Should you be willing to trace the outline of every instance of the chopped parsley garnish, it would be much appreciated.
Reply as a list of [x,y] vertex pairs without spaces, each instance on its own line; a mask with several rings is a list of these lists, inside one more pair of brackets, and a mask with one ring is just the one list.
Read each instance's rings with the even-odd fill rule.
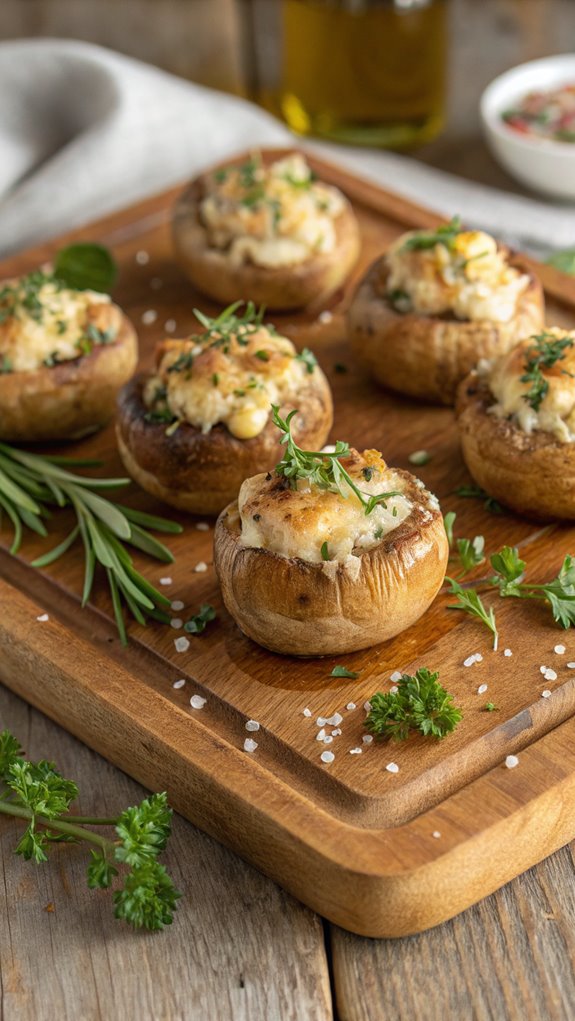
[[208,623],[216,619],[216,611],[210,604],[202,604],[198,613],[190,618],[185,624],[184,628],[188,633],[196,635],[202,634],[205,630]]
[[167,367],[167,372],[170,373],[190,372],[193,366],[194,358],[192,351],[186,351],[181,353],[176,360],[172,364]]
[[0,374],[8,374],[13,372],[12,363],[7,355],[0,355]]
[[410,733],[416,731],[425,736],[441,739],[454,730],[462,718],[462,712],[453,703],[453,698],[439,683],[439,673],[422,667],[413,676],[404,674],[398,682],[397,691],[386,693],[378,692],[369,698],[370,710],[366,720],[366,728],[378,738],[390,738],[397,741],[406,740]]
[[61,335],[66,332],[67,326],[67,322],[61,319],[56,321],[57,334]]
[[213,373],[211,379],[212,377],[212,383],[215,388],[219,385],[219,376],[217,373]]
[[454,216],[449,223],[443,225],[434,230],[430,230],[418,231],[406,240],[402,246],[402,250],[427,250],[432,248],[439,244],[443,244],[448,250],[453,251],[455,240],[462,230],[461,220],[459,216]]
[[284,477],[294,488],[298,479],[304,479],[317,488],[339,493],[345,500],[349,498],[349,489],[353,492],[363,507],[366,515],[370,514],[379,503],[385,508],[387,499],[400,495],[399,491],[390,491],[377,494],[367,494],[362,492],[344,467],[339,459],[350,454],[349,443],[337,440],[334,453],[326,453],[319,451],[305,451],[297,445],[291,433],[291,421],[297,412],[292,410],[285,421],[279,416],[279,406],[272,405],[272,421],[283,432],[279,442],[286,445],[286,451],[282,460],[275,468],[277,474]]
[[117,326],[111,326],[105,330],[100,329],[93,323],[88,323],[86,330],[86,334],[90,341],[95,345],[107,345],[113,343],[117,336]]
[[358,672],[352,671],[342,665],[336,665],[332,670],[330,676],[337,678],[355,679],[359,676]]
[[270,362],[270,355],[268,351],[262,349],[255,352],[255,357],[264,362]]
[[328,542],[324,541],[321,547],[321,556],[323,561],[330,561],[330,556],[328,546]]
[[492,702],[487,702],[484,707],[484,711],[489,712],[491,712],[498,711],[498,707]]
[[398,311],[402,313],[408,312],[411,308],[411,299],[408,293],[400,289],[395,289],[387,293],[387,298],[390,304]]
[[[247,343],[246,337],[258,331],[262,325],[265,312],[265,306],[261,306],[259,310],[252,301],[244,302],[240,300],[233,303],[222,311],[217,317],[209,317],[195,307],[193,311],[196,318],[204,328],[205,332],[199,335],[193,335],[192,339],[197,340],[201,343],[208,343],[213,347],[222,347],[229,343],[233,336],[237,337],[239,343]],[[267,324],[266,329],[270,332],[274,332],[273,326]],[[242,308],[244,305],[244,314],[239,314],[238,310]]]
[[42,364],[47,367],[55,367],[62,363],[63,359],[60,354],[61,353],[56,350],[50,353],[45,359],[44,357]]
[[[520,378],[521,382],[531,384],[528,392],[523,395],[523,399],[530,405],[533,410],[538,411],[549,390],[549,383],[543,374],[542,369],[553,367],[557,362],[564,359],[567,350],[573,347],[573,339],[569,337],[557,338],[552,333],[544,332],[531,338],[532,342],[525,352],[524,373]],[[562,370],[564,374],[572,376],[572,373]]]
[[302,362],[306,368],[309,375],[313,373],[318,363],[314,353],[306,347],[295,356],[296,360]]
[[452,511],[445,514],[444,519],[444,523],[445,531],[447,536],[448,542],[450,549],[453,545],[454,539],[453,532],[453,528],[456,518],[456,513]]

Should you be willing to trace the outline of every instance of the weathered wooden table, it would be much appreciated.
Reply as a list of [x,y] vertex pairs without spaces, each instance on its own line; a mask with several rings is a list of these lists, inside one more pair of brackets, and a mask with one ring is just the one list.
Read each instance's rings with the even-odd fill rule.
[[[404,940],[376,941],[353,936],[322,921],[267,879],[178,817],[165,861],[183,895],[174,925],[157,936],[135,933],[112,919],[109,895],[85,889],[85,850],[64,846],[46,867],[37,868],[12,855],[18,826],[0,822],[0,853],[4,879],[0,886],[0,1021],[204,1021],[332,1021],[568,1021],[575,1016],[575,882],[572,847],[564,849],[457,919],[425,934]],[[509,188],[514,186],[493,163],[480,140],[476,111],[477,96],[483,84],[505,67],[531,57],[564,50],[575,32],[575,2],[564,0],[455,0],[451,120],[446,134],[419,154],[425,161],[475,179]],[[62,771],[80,783],[83,812],[107,816],[144,796],[142,788],[0,687],[0,726],[15,730],[31,757],[55,758]]]

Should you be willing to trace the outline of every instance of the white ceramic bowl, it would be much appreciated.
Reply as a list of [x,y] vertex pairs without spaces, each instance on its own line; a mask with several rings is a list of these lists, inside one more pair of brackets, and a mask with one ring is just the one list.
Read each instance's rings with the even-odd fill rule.
[[486,139],[493,154],[503,167],[521,183],[531,188],[557,198],[575,200],[575,143],[563,142],[522,135],[509,128],[501,118],[502,113],[515,105],[529,92],[535,90],[547,90],[564,84],[575,83],[575,54],[565,54],[532,61],[515,67],[496,78],[486,89],[481,98],[480,110]]

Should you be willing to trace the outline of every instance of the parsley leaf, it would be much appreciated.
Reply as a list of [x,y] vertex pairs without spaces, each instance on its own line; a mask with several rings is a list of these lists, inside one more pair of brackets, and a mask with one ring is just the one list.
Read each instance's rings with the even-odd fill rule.
[[342,678],[355,679],[359,676],[358,672],[352,671],[342,665],[336,665],[332,670],[330,676],[338,678]]
[[208,623],[212,621],[216,618],[216,611],[210,604],[202,604],[198,613],[194,616],[184,625],[184,629],[189,633],[198,635],[204,632]]
[[461,711],[453,705],[453,698],[439,683],[439,673],[431,671],[427,668],[420,668],[413,676],[404,674],[398,683],[397,692],[383,693],[379,692],[368,698],[371,708],[366,719],[366,726],[375,736],[399,741],[407,739],[411,731],[417,731],[423,735],[441,739],[454,730],[462,717]]
[[473,589],[464,589],[454,578],[446,577],[446,581],[450,585],[449,592],[457,596],[457,603],[448,605],[448,609],[452,609],[461,610],[480,620],[490,631],[493,635],[494,640],[493,645],[494,650],[497,650],[498,644],[498,633],[493,608],[487,610],[482,601],[477,591]]
[[564,630],[575,624],[575,561],[570,555],[566,556],[557,577],[542,585],[521,582],[526,565],[519,557],[517,549],[506,546],[501,551],[490,558],[492,566],[496,573],[490,583],[498,588],[501,596],[536,600],[549,602],[555,620]]
[[430,230],[418,231],[406,240],[402,246],[402,250],[425,250],[433,248],[438,244],[442,244],[450,250],[453,250],[455,240],[457,236],[462,230],[461,220],[459,216],[454,216],[449,223],[440,226],[435,230]]
[[314,371],[318,363],[314,353],[306,347],[302,349],[302,351],[295,356],[295,360],[303,363],[307,370],[308,374],[312,374]]
[[92,290],[102,293],[109,293],[115,282],[118,270],[117,265],[110,252],[101,245],[93,243],[74,243],[60,250],[57,254],[54,261],[54,276],[67,287],[77,290]]
[[[522,397],[535,411],[538,411],[549,390],[549,383],[543,374],[542,369],[552,367],[559,361],[564,360],[567,349],[573,348],[573,341],[571,337],[558,338],[552,333],[544,332],[531,338],[532,342],[525,352],[524,373],[520,378],[521,382],[530,383],[530,388]],[[566,375],[572,375],[564,370]]]

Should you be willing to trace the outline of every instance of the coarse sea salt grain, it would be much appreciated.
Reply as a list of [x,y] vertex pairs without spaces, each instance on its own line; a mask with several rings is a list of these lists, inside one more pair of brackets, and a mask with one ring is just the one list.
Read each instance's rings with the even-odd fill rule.
[[488,690],[488,685],[486,684],[482,684],[478,687],[477,692],[477,694],[480,695],[484,693]]
[[205,532],[209,531],[209,524],[206,522],[200,522],[196,524],[196,530],[201,531]]
[[326,324],[331,322],[333,318],[333,314],[328,310],[324,310],[319,314],[318,319],[320,323]]
[[327,749],[326,751],[322,752],[320,757],[322,762],[326,764],[329,764],[333,762],[335,758],[335,754]]
[[208,568],[208,564],[202,561],[197,563],[193,569],[195,573],[203,573],[207,572]]
[[476,662],[482,662],[483,660],[483,656],[481,653],[477,653],[476,652],[475,657]]
[[250,732],[256,732],[260,729],[260,725],[257,721],[250,719],[245,723],[245,729]]
[[552,694],[550,690],[547,689],[541,692],[541,697],[544,698],[549,698],[551,695]]
[[540,673],[544,676],[548,668],[546,666],[542,665],[541,665],[539,669],[540,669]]
[[329,735],[326,735],[323,739],[323,743],[325,744],[329,744],[333,742],[333,737]]
[[159,579],[159,584],[163,586],[171,585],[172,583],[172,578],[170,577],[163,577]]
[[435,830],[434,832],[433,830],[432,836],[433,838],[438,839],[441,837],[441,832],[437,830]]
[[308,707],[307,707],[303,709],[303,715],[308,718],[309,718],[313,715],[311,711]]
[[575,662],[568,662],[566,665],[568,669],[575,669]]
[[469,656],[463,661],[463,666],[465,667],[469,667],[475,664],[476,660],[476,654],[473,654]]
[[175,648],[177,652],[186,652],[190,646],[190,642],[185,636],[181,636],[174,640]]
[[173,319],[169,319],[164,323],[164,328],[167,333],[173,333],[176,331],[177,325],[176,321]]
[[316,736],[316,740],[319,741],[323,741],[326,735],[325,729],[323,728],[318,731],[318,732]]
[[395,762],[391,762],[386,765],[385,769],[389,772],[395,774],[399,772],[399,767]]
[[198,694],[194,694],[190,699],[190,704],[192,708],[198,710],[203,708],[206,703],[206,698]]
[[46,612],[36,617],[37,622],[46,622],[49,620],[49,616]]
[[364,708],[366,712],[370,712],[372,707],[370,702],[368,701],[367,700],[364,704],[363,708]]
[[553,681],[557,680],[557,675],[556,671],[551,668],[547,668],[544,674],[545,679],[549,681]]
[[519,763],[519,758],[514,755],[508,755],[505,760],[505,766],[509,769],[515,768]]
[[326,718],[319,716],[316,720],[316,725],[319,727],[323,727],[328,722]]
[[331,733],[333,737],[340,736],[342,733],[341,727],[340,729],[339,727],[334,729]]
[[349,750],[349,754],[356,755],[362,754],[362,750],[363,751],[361,747],[356,747]]
[[511,657],[512,655],[512,650],[508,648],[506,648],[503,653],[505,657]]
[[175,629],[178,630],[182,628],[183,626],[183,620],[179,618],[172,618],[170,621],[170,626]]
[[175,600],[170,603],[172,611],[180,611],[180,610],[184,609],[184,602],[180,600]]
[[390,693],[397,693],[398,691],[399,690],[397,685],[392,685],[390,688]]
[[364,735],[363,735],[362,739],[363,743],[367,745],[373,743],[373,735],[368,734]]
[[249,753],[253,753],[258,747],[258,743],[254,740],[250,738],[245,738],[243,746],[244,750]]
[[343,716],[337,712],[325,721],[327,724],[337,727],[343,720]]
[[559,655],[561,655],[565,654],[566,650],[566,649],[565,645],[561,644],[557,644],[554,648],[554,652]]
[[150,257],[148,252],[144,250],[139,250],[136,254],[135,258],[137,263],[140,265],[145,265],[149,263]]
[[152,325],[156,320],[158,314],[156,310],[150,309],[144,312],[141,317],[141,322],[145,325]]
[[391,682],[396,682],[400,680],[401,680],[402,676],[403,676],[401,671],[397,670],[391,674],[390,679]]
[[355,710],[356,708],[356,704],[352,702],[351,702],[346,705],[346,709],[349,711]]
[[172,686],[175,689],[180,689],[184,687],[186,683],[186,680],[182,678],[175,681]]

